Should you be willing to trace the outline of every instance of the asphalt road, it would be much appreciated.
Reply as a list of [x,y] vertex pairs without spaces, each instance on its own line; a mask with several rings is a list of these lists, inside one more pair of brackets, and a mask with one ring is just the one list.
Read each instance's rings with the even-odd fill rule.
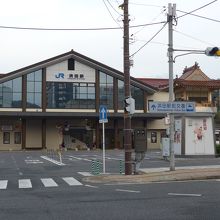
[[[102,161],[102,151],[68,151],[64,153],[61,165],[57,155],[40,151],[31,152],[0,152],[0,219],[14,219],[18,220],[33,219],[61,220],[78,219],[82,220],[91,219],[99,220],[107,219],[116,220],[154,219],[220,219],[220,181],[216,180],[208,181],[180,182],[145,184],[89,184],[83,181],[83,177],[87,175],[91,175],[92,169],[92,161],[97,160]],[[120,173],[120,162],[124,157],[123,151],[116,150],[106,152],[106,171],[112,173]],[[162,160],[160,154],[155,151],[147,154],[141,167],[154,167],[169,166],[169,162]],[[219,158],[200,159],[177,159],[176,166],[203,165],[214,165],[220,164]],[[98,169],[102,170],[101,165]]]

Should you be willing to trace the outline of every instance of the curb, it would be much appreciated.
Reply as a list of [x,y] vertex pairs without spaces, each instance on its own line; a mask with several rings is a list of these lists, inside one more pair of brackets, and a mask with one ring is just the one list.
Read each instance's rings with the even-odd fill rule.
[[218,179],[220,179],[220,168],[214,168],[212,169],[208,168],[206,169],[184,170],[168,171],[158,172],[146,174],[136,175],[119,175],[112,174],[114,175],[108,175],[106,174],[94,176],[85,177],[84,176],[83,181],[93,183],[105,183],[103,184],[111,183],[120,184],[118,183],[123,183],[127,184],[132,183],[146,183],[161,182],[176,181],[197,180]]

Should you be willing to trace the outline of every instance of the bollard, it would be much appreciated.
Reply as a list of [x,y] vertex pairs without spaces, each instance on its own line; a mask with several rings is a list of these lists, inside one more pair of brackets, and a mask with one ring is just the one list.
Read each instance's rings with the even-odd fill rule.
[[100,162],[97,160],[92,160],[92,173],[93,175],[97,175],[100,174]]
[[92,174],[95,175],[95,162],[96,161],[92,160]]
[[97,175],[100,174],[100,163],[97,159],[96,161],[96,173]]
[[122,160],[120,160],[119,163],[119,171],[121,175],[123,172],[123,167]]

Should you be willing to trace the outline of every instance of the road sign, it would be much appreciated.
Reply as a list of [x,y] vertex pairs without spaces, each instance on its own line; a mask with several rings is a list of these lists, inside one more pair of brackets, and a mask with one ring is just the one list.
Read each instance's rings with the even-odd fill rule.
[[103,172],[105,175],[105,126],[104,124],[108,122],[107,115],[107,110],[106,106],[100,106],[99,111],[99,123],[102,123],[102,127],[103,133],[102,138],[103,136]]
[[99,111],[99,123],[107,123],[108,122],[107,115],[107,110],[106,106],[100,106]]
[[195,102],[190,102],[177,101],[173,102],[149,102],[149,112],[154,113],[191,113],[195,112]]

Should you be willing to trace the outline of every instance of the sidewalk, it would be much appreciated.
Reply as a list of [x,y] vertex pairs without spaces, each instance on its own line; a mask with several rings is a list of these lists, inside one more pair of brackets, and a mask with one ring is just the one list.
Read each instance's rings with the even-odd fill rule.
[[180,167],[176,167],[176,171],[169,171],[169,168],[151,168],[141,169],[142,174],[138,175],[110,174],[102,174],[83,178],[83,182],[84,181],[92,183],[106,183],[104,184],[111,183],[119,184],[140,183],[144,183],[161,182],[176,181],[197,180],[216,179],[220,179],[220,165],[213,165],[211,166],[200,166]]

